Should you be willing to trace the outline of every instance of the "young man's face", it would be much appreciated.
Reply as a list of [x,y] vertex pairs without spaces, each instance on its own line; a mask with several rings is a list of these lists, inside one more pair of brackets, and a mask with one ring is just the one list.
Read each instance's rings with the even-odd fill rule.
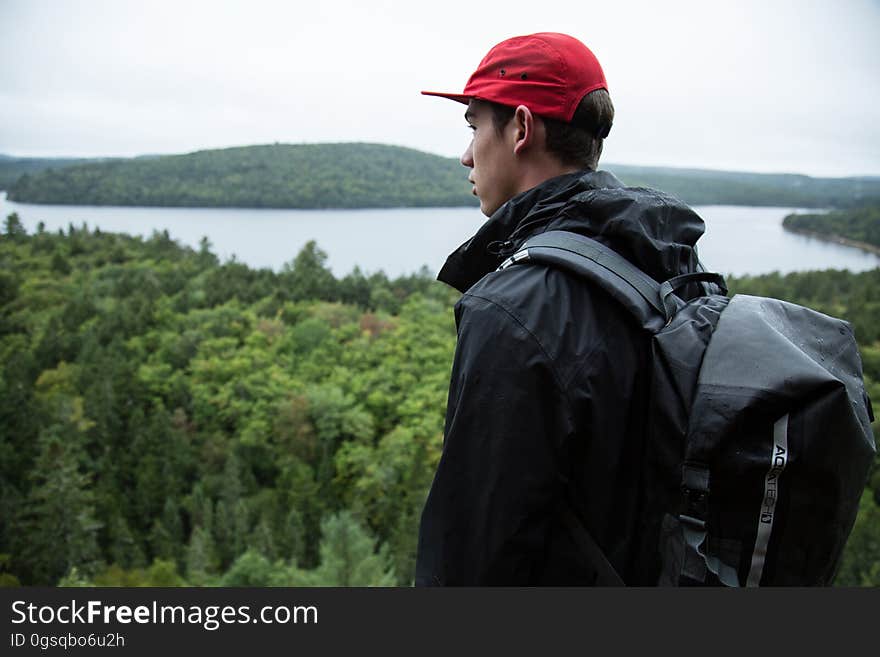
[[493,122],[493,113],[491,107],[484,102],[473,100],[469,104],[465,118],[473,132],[472,141],[459,160],[463,165],[472,169],[467,179],[474,185],[473,192],[480,200],[480,207],[483,214],[490,216],[504,203],[518,193],[516,174],[516,160],[513,148],[514,144],[509,132],[510,123],[500,135]]

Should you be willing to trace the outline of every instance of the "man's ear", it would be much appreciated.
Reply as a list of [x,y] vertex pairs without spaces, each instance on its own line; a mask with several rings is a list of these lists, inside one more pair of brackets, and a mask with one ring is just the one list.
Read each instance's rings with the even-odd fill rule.
[[514,117],[511,123],[515,131],[514,136],[514,153],[521,154],[533,144],[536,138],[536,120],[529,108],[523,105],[516,106]]

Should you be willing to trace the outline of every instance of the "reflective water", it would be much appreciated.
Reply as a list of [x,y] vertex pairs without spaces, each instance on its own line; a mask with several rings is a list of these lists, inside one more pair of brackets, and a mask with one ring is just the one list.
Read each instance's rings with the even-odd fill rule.
[[[349,210],[282,210],[66,206],[11,203],[0,192],[0,217],[16,211],[29,232],[34,232],[41,221],[49,231],[85,224],[106,231],[148,236],[154,231],[165,230],[180,243],[197,248],[202,237],[207,236],[215,253],[223,260],[233,257],[255,268],[279,269],[292,259],[307,241],[314,240],[328,255],[328,264],[337,277],[349,273],[356,264],[366,273],[382,270],[390,276],[413,273],[424,266],[436,274],[449,252],[471,236],[485,219],[476,208],[420,208]],[[738,275],[834,268],[861,271],[880,266],[880,257],[857,249],[783,231],[781,221],[796,208],[725,206],[701,206],[695,208],[705,221],[708,229],[700,242],[699,255],[709,270]]]

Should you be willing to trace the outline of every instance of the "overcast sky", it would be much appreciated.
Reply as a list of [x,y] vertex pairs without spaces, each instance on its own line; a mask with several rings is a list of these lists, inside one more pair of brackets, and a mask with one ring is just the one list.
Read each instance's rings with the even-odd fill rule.
[[469,140],[461,104],[420,95],[420,89],[459,91],[488,48],[506,37],[540,31],[564,31],[582,40],[596,53],[605,70],[617,115],[603,158],[604,162],[807,174],[819,176],[880,175],[880,0],[762,1],[509,0],[356,1],[326,0],[303,2],[148,0],[0,0],[0,153],[22,156],[125,156],[276,142],[370,141],[407,146],[447,156],[458,156]]

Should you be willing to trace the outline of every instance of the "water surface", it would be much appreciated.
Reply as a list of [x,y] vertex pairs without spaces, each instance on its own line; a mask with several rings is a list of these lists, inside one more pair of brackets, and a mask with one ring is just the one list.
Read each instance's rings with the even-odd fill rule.
[[[0,212],[3,218],[15,211],[30,234],[41,221],[51,231],[85,223],[91,228],[145,236],[164,229],[178,242],[196,248],[205,235],[222,261],[233,257],[254,268],[280,269],[285,263],[291,261],[306,242],[313,239],[328,255],[328,265],[337,277],[349,273],[356,264],[366,273],[382,270],[391,277],[417,272],[423,265],[436,274],[449,252],[468,239],[486,220],[477,208],[417,208],[340,210],[219,209],[41,205],[12,203],[0,192]],[[709,270],[738,275],[834,268],[861,271],[880,266],[880,257],[858,249],[782,230],[782,219],[797,208],[726,206],[695,206],[708,228],[699,243],[699,255]]]

